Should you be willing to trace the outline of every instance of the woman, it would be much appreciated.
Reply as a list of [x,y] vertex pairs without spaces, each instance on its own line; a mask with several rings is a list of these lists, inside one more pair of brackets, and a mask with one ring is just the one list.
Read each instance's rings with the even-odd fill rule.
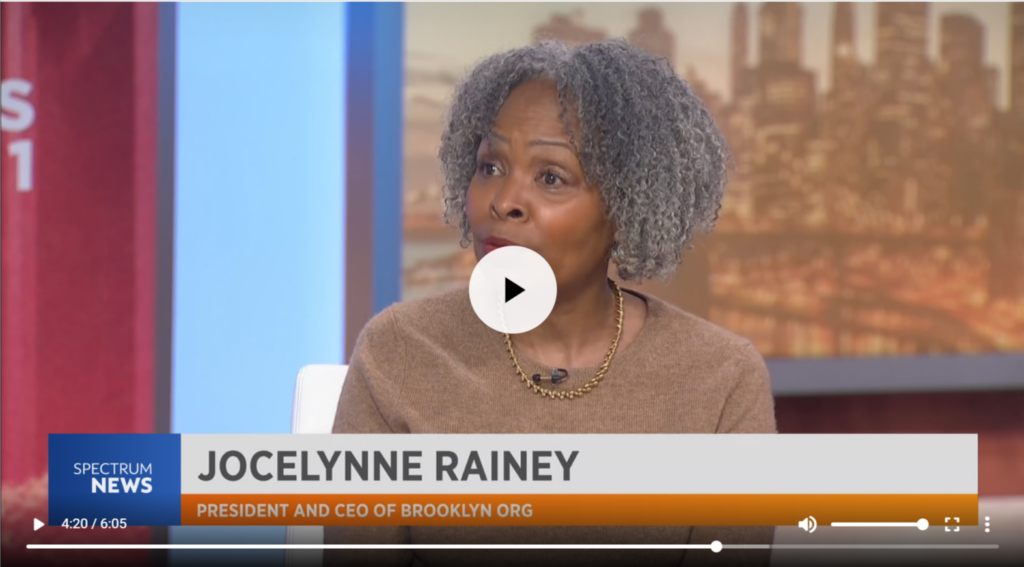
[[[621,288],[606,276],[613,262],[621,280],[632,282],[672,275],[696,234],[713,229],[726,181],[727,147],[704,105],[666,63],[619,40],[572,48],[550,42],[488,57],[470,72],[456,92],[439,154],[445,177],[446,221],[462,229],[464,245],[471,244],[478,259],[498,246],[514,243],[538,252],[552,267],[558,284],[557,301],[549,317],[537,328],[511,337],[490,329],[474,315],[466,288],[388,308],[368,323],[358,340],[339,405],[334,431],[338,433],[775,433],[770,381],[761,357],[749,341],[647,295]],[[771,543],[772,528],[602,527],[461,528],[389,527],[385,528],[328,528],[326,540],[344,543],[696,543]],[[621,564],[680,565],[684,551],[417,551],[346,552],[338,564],[450,565],[483,563],[584,565]],[[686,563],[764,561],[768,552],[728,551],[715,555],[702,550],[685,556]]]

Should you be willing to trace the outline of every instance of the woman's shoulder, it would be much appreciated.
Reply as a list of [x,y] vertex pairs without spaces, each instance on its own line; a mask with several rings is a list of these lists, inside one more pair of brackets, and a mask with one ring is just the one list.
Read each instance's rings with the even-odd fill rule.
[[718,354],[725,357],[735,357],[738,352],[758,353],[750,340],[736,333],[652,295],[638,294],[646,300],[648,308],[648,322],[651,326],[651,340],[657,343],[664,343],[664,347],[685,356],[690,352],[700,352],[710,356]]
[[373,317],[364,328],[363,332],[373,334],[385,330],[398,341],[418,337],[432,337],[431,342],[448,339],[461,340],[468,334],[466,330],[484,325],[478,319],[473,311],[466,287],[461,287],[428,297],[394,303]]
[[[662,363],[667,366],[680,369],[693,386],[711,397],[721,401],[721,409],[716,411],[716,432],[749,433],[776,433],[770,376],[763,357],[749,339],[659,299],[648,296],[649,319],[653,318],[651,340],[662,358]],[[678,382],[679,373],[672,377]]]
[[461,287],[444,292],[422,298],[392,304],[388,309],[392,311],[395,320],[402,326],[423,327],[434,327],[440,324],[462,323],[467,319],[475,319],[475,314],[472,309],[467,287]]

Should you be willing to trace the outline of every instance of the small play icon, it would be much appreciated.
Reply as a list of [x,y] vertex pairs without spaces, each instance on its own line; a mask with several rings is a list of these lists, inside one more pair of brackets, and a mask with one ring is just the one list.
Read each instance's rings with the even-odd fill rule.
[[521,294],[525,289],[515,283],[511,280],[506,277],[505,280],[505,301],[506,303]]
[[36,531],[45,526],[45,523],[41,521],[39,519],[33,518],[34,531]]
[[483,323],[492,329],[503,333],[516,334],[528,332],[542,323],[552,311],[557,297],[557,282],[553,271],[541,255],[530,249],[518,246],[504,246],[491,251],[480,260],[472,273],[469,284],[469,295],[473,310]]

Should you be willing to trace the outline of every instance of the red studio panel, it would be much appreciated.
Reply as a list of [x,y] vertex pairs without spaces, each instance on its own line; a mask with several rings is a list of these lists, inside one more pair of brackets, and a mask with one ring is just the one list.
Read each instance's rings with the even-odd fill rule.
[[[46,519],[48,433],[152,433],[155,427],[155,317],[158,59],[158,4],[2,4],[3,151],[2,156],[2,445],[3,521],[5,559],[14,559],[28,542],[148,543],[152,537],[149,528],[110,531],[32,530],[32,518]],[[120,552],[118,559],[146,562],[148,551],[130,557]]]

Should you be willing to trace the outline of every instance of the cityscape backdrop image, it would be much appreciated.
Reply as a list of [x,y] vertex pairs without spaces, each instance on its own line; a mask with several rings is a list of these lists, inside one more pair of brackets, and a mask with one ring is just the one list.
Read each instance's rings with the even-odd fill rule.
[[465,4],[407,4],[406,85],[404,299],[412,299],[465,285],[476,262],[470,249],[460,249],[456,232],[443,226],[440,175],[436,157],[447,103],[457,80],[473,62],[493,52],[550,38],[577,45],[618,36],[669,60],[707,104],[731,144],[735,163],[716,231],[687,253],[674,281],[645,283],[639,288],[751,339],[766,357],[870,356],[1024,351],[1024,4],[833,3],[829,4],[772,3],[768,4]]

